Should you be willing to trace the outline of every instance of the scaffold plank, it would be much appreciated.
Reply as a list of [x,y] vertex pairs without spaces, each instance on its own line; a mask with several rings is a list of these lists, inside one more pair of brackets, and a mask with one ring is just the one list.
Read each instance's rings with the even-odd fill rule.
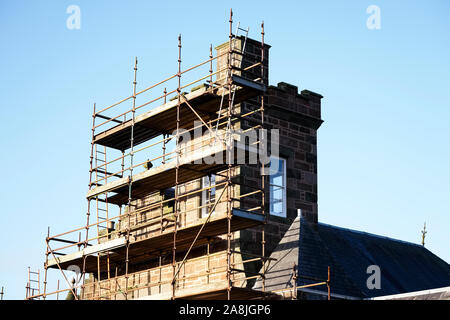
[[[110,264],[123,262],[126,247],[125,236],[96,245],[92,246],[74,253],[57,258],[58,262],[62,269],[67,269],[70,265],[75,265],[82,268],[84,255],[86,258],[86,272],[96,272],[98,267],[96,254],[108,252],[110,257]],[[172,230],[168,229],[164,233],[151,237],[131,242],[129,248],[130,259],[135,263],[142,262],[148,260],[151,254],[170,249],[173,244],[173,234]],[[258,213],[254,213],[234,208],[232,211],[231,222],[231,231],[235,231],[261,225],[264,221],[264,216]],[[210,220],[205,226],[200,235],[197,245],[205,244],[209,238],[227,233],[227,219],[226,215],[215,216],[213,215]],[[206,218],[197,220],[196,223],[177,229],[177,249],[181,252],[187,249],[196,236]],[[55,259],[50,259],[48,263],[48,268],[57,268],[57,264]],[[100,263],[101,272],[106,271],[106,262],[104,258]]]
[[[161,134],[172,134],[176,127],[176,119],[178,99],[175,99],[146,112],[135,117],[134,134],[134,146],[156,137]],[[206,122],[214,118],[220,107],[220,102],[223,94],[228,95],[228,89],[223,92],[224,88],[209,88],[205,86],[199,89],[184,95],[187,100],[203,118]],[[132,120],[130,119],[126,121],[95,135],[93,142],[102,145],[120,150],[125,150],[130,148],[130,143]],[[264,84],[233,75],[233,84],[238,85],[235,91],[234,102],[235,104],[259,95],[266,90]],[[190,128],[197,117],[189,108],[183,98],[180,107],[180,128]]]

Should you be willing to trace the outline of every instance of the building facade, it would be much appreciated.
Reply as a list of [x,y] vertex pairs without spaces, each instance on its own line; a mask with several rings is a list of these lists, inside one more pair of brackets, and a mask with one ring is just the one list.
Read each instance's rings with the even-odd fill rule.
[[[179,72],[169,80],[178,80],[177,90],[166,90],[149,111],[139,112],[151,102],[138,103],[139,96],[154,86],[137,93],[135,79],[133,95],[125,100],[132,101],[132,107],[128,112],[107,116],[103,112],[117,107],[121,102],[99,111],[94,110],[90,189],[87,195],[88,203],[86,238],[75,241],[63,240],[60,235],[48,237],[45,268],[47,277],[47,269],[80,270],[80,285],[70,290],[77,299],[166,299],[187,298],[234,299],[275,297],[263,287],[257,290],[253,288],[256,281],[264,278],[264,266],[296,216],[299,208],[308,221],[317,222],[317,131],[321,124],[321,95],[307,90],[299,92],[296,86],[282,82],[275,86],[269,85],[269,45],[243,36],[230,36],[230,40],[217,48],[215,58],[211,57],[204,65],[210,67],[209,73],[194,85],[182,85],[181,80],[186,71],[181,71],[181,39],[179,47]],[[261,147],[267,147],[266,166],[261,164]],[[59,249],[48,244],[60,241],[72,244]],[[66,251],[70,246],[79,248],[76,252]],[[262,129],[266,130],[267,138],[263,139]],[[254,155],[259,161],[249,161]],[[99,117],[104,122],[95,124]]]

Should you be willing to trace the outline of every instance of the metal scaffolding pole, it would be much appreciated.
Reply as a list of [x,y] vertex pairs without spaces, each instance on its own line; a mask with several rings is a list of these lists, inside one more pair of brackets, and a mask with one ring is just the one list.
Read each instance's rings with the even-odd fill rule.
[[[265,226],[267,223],[268,217],[265,211],[265,172],[262,172],[265,168],[261,168],[261,184],[262,191],[261,196],[262,197],[261,204],[261,210],[264,217],[264,222],[262,226],[261,242],[262,250],[262,257],[265,257]],[[261,82],[264,83],[264,22],[262,22],[261,27]],[[261,120],[262,128],[264,131],[264,92],[261,96]],[[262,291],[265,292],[265,282],[266,262],[264,259],[262,262],[263,271],[262,274],[263,274],[262,281]],[[264,151],[264,145],[265,141],[260,137],[261,146]]]
[[180,127],[180,117],[181,95],[181,64],[182,60],[181,55],[182,52],[181,33],[178,37],[178,71],[177,76],[178,80],[177,93],[177,108],[176,131],[176,161],[175,184],[175,192],[174,215],[174,228],[173,237],[172,260],[173,277],[172,282],[172,299],[175,299],[176,293],[176,278],[177,274],[176,267],[176,247],[177,233],[179,220],[179,205],[180,207],[179,198],[179,178],[180,156],[180,137],[179,133]]
[[231,300],[231,291],[232,287],[231,276],[231,221],[232,199],[231,190],[232,186],[231,181],[231,163],[233,159],[231,159],[231,142],[232,137],[231,130],[231,123],[232,101],[232,67],[231,63],[232,59],[232,46],[233,36],[232,32],[233,18],[233,13],[230,9],[230,15],[229,24],[230,28],[229,33],[229,49],[227,62],[228,66],[227,74],[228,96],[228,107],[227,130],[226,135],[228,138],[226,150],[226,159],[228,164],[227,173],[227,300]]
[[328,266],[327,275],[327,283],[326,281],[327,289],[327,294],[328,300],[331,300],[331,294],[330,281],[331,283],[330,274],[330,266]]
[[133,175],[134,137],[135,116],[136,108],[136,96],[137,74],[137,66],[138,62],[137,57],[135,58],[134,73],[133,89],[132,112],[132,118],[130,144],[130,169],[128,185],[129,185],[128,198],[127,222],[126,239],[126,249],[125,272],[125,281],[126,285],[125,290],[125,299],[128,300],[129,266],[129,258],[130,236],[131,214],[130,215],[132,204],[132,187]]
[[[46,298],[47,286],[47,282],[48,264],[48,259],[49,253],[48,255],[48,250],[46,250],[44,268],[44,272],[43,293],[43,300],[47,299]],[[48,227],[48,231],[46,239],[46,243],[48,243],[50,235],[50,227]]]

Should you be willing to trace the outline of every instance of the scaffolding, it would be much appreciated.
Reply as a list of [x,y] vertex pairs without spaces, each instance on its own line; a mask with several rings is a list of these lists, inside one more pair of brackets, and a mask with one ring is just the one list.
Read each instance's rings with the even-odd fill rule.
[[39,299],[40,297],[40,287],[41,289],[40,282],[40,270],[35,271],[31,271],[31,267],[28,267],[28,277],[26,287],[26,296],[28,300],[31,297],[35,297],[32,299]]
[[[291,279],[290,288],[287,288],[272,290],[271,293],[281,295],[285,299],[298,300],[298,290],[314,287],[321,286],[327,286],[327,300],[331,300],[331,283],[330,270],[330,266],[328,266],[327,271],[327,279],[325,280],[306,276],[298,274],[297,264],[294,264],[291,273]],[[308,284],[298,286],[297,281],[300,277],[301,278],[308,280],[313,282]]]
[[[43,291],[27,291],[27,299],[47,298],[65,292],[70,292],[74,299],[131,299],[151,297],[157,299],[197,298],[206,299],[267,299],[275,294],[265,291],[265,264],[270,258],[266,256],[264,227],[268,219],[265,207],[265,175],[261,174],[260,185],[247,185],[235,178],[240,167],[249,157],[257,155],[258,147],[265,147],[263,138],[248,144],[235,140],[234,127],[246,123],[243,133],[264,128],[265,56],[264,23],[261,24],[260,54],[247,52],[248,30],[238,26],[233,33],[233,14],[230,10],[229,37],[226,47],[214,56],[210,45],[208,59],[192,67],[182,70],[182,38],[178,36],[178,71],[171,76],[138,92],[137,85],[138,58],[134,59],[132,95],[100,110],[93,106],[89,180],[85,226],[51,236],[49,228],[46,240]],[[241,229],[261,227],[261,254],[252,254],[235,248],[234,233]],[[48,269],[59,269],[67,286],[60,290],[59,280],[55,291],[48,290]],[[262,264],[262,272],[249,272],[244,265],[257,262]],[[261,279],[262,290],[247,288],[247,281]],[[207,200],[189,210],[189,201],[194,197],[203,197]],[[69,281],[63,270],[77,271],[77,281]],[[207,134],[190,141],[185,137],[206,129]],[[190,183],[206,178],[207,183],[191,190]],[[191,220],[189,212],[197,210],[204,212],[198,219]],[[198,271],[193,266],[205,264],[204,270]],[[151,261],[144,269],[139,266]],[[209,162],[204,159],[223,160]],[[190,281],[201,285],[190,285]]]

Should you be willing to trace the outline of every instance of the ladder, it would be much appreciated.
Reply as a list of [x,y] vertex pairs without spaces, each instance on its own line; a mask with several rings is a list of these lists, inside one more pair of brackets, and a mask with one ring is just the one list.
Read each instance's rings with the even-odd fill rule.
[[[113,174],[107,171],[107,151],[106,146],[100,146],[94,142],[95,132],[96,106],[94,103],[94,108],[92,132],[90,171],[89,189],[101,186],[107,184],[109,178],[113,176],[121,178],[124,174]],[[97,220],[97,243],[105,242],[109,240],[112,223],[108,221],[109,217],[108,206],[108,197],[107,193],[96,195],[92,200],[95,200],[95,205]],[[107,265],[107,274],[109,280],[110,278],[110,261],[109,252],[106,253]],[[97,261],[99,267],[100,265],[101,255],[99,251],[97,254]],[[97,281],[101,281],[100,274],[100,268],[97,269]],[[90,201],[88,201],[88,216],[90,211]],[[110,293],[111,291],[111,282],[109,288]],[[123,158],[122,160],[122,171],[123,169]]]
[[[231,65],[235,67],[239,70],[241,69],[244,58],[244,54],[248,37],[249,27],[245,29],[240,27],[240,23],[239,21],[236,28],[236,32],[233,36],[232,43],[232,51],[236,50],[236,51],[240,51],[242,55],[231,54]],[[218,118],[215,131],[215,142],[217,142],[217,136],[219,123],[219,119],[220,119],[223,106],[224,98],[224,90],[223,90],[218,114]],[[239,36],[240,31],[242,33],[241,35],[245,34],[244,38],[244,42],[241,50],[237,50],[236,49],[236,41]],[[231,86],[233,87],[228,89],[232,92],[232,106],[234,105],[234,101],[236,89],[236,86]],[[224,141],[226,141],[230,138],[231,134],[229,124],[227,124],[226,135]],[[232,74],[228,74],[227,77],[232,77]],[[240,58],[236,58],[237,55]]]
[[[244,42],[240,51],[242,55],[231,55],[231,63],[234,67],[236,61],[238,62],[236,67],[240,70],[241,70],[245,52],[247,40],[248,39],[249,27],[245,29],[241,28],[240,26],[240,22],[238,22],[238,23],[234,37],[235,40],[239,37],[239,32],[241,31],[245,34],[244,38]],[[232,86],[231,90],[232,92],[232,105],[234,105],[234,100],[236,88],[236,86]],[[235,46],[237,41],[232,41],[232,51],[236,50]],[[239,58],[236,57],[239,56]]]
[[39,297],[37,298],[29,298],[34,296],[40,294],[40,271],[38,268],[37,272],[33,271],[32,272],[30,267],[28,267],[28,279],[26,287],[26,298],[31,300],[35,299],[39,299]]
[[[98,237],[97,242],[99,243],[108,241],[110,239],[111,223],[107,220],[109,219],[108,204],[108,197],[106,193],[95,196],[95,201],[97,220],[97,235]],[[107,168],[106,145],[101,148],[95,143],[95,154],[94,158],[95,168],[95,179],[97,182],[101,181],[101,184],[106,184],[111,175],[108,171]],[[107,265],[107,276],[110,280],[110,257],[109,252],[106,253]],[[109,288],[101,288],[109,291],[109,294],[111,294],[111,282],[109,282]],[[101,256],[99,252],[97,256],[98,261],[98,265],[100,265]],[[98,281],[100,281],[100,270],[98,270]]]
[[[242,36],[245,32],[244,41],[241,51],[242,55],[238,55],[240,56],[240,59],[235,57],[237,56],[232,55],[232,64],[233,66],[235,62],[238,61],[238,63],[237,67],[240,68],[242,67],[243,55],[243,54],[245,51],[247,40],[248,39],[249,27],[248,27],[245,29],[241,28],[240,26],[240,22],[238,22],[235,35],[234,34],[234,39],[236,39],[240,37],[239,33],[242,32]],[[232,44],[232,50],[235,50],[236,41],[233,41]]]
[[[108,198],[106,193],[95,197],[97,220],[97,233],[99,237],[98,240],[99,244],[101,239],[100,236],[102,230],[106,230],[105,236],[108,237]],[[95,173],[95,177],[96,183],[103,185],[107,183],[108,176],[106,154],[106,146],[101,147],[95,144],[95,154],[94,161]]]

